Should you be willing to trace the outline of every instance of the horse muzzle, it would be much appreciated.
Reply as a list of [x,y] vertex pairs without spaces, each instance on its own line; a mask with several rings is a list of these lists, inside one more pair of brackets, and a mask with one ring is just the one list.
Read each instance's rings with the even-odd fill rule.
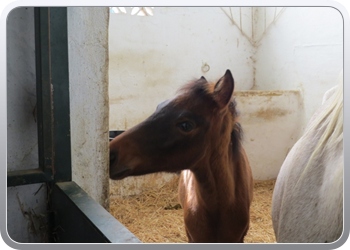
[[110,154],[110,161],[109,172],[110,178],[114,180],[118,180],[122,179],[126,177],[130,174],[131,170],[131,168],[125,165],[119,164],[118,163],[118,152],[115,152],[111,151]]

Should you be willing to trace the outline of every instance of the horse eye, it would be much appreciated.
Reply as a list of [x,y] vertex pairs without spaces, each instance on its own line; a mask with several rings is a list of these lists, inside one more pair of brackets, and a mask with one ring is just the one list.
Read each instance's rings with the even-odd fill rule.
[[180,129],[184,131],[185,132],[189,132],[193,130],[194,128],[194,126],[189,122],[183,122],[179,124]]

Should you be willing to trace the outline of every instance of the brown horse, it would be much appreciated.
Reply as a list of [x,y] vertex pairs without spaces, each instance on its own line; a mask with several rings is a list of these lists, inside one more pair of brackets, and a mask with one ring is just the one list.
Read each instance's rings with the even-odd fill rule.
[[181,88],[176,97],[159,105],[155,113],[141,123],[123,133],[110,142],[110,178],[116,180],[122,179],[128,176],[134,176],[163,171],[168,172],[174,172],[182,170],[179,185],[179,198],[184,211],[185,227],[189,242],[223,242],[242,243],[249,227],[249,218],[250,206],[253,194],[253,184],[252,175],[249,163],[241,142],[242,131],[237,119],[236,103],[232,99],[234,87],[234,81],[231,73],[228,69],[224,76],[216,83],[209,83],[203,76],[198,80],[193,81]]

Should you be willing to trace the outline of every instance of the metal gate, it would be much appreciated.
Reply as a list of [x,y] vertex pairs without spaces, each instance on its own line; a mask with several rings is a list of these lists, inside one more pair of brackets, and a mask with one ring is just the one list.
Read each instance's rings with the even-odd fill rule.
[[39,162],[39,169],[24,170],[8,172],[7,187],[39,183],[46,183],[48,190],[48,208],[50,235],[50,242],[69,243],[141,243],[138,239],[99,204],[90,197],[72,179],[70,124],[68,46],[67,7],[54,7],[52,8],[35,8],[35,35],[37,94],[37,107]]

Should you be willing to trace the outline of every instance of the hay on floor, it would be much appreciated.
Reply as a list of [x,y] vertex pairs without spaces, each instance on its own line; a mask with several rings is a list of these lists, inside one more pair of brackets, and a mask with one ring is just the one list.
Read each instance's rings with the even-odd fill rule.
[[275,180],[270,180],[266,181],[254,181],[254,194],[253,201],[251,205],[250,224],[250,228],[245,238],[245,243],[276,243],[276,241],[272,225],[271,211],[272,197]]
[[[184,227],[183,216],[183,211],[179,203],[177,193],[178,177],[171,181],[156,189],[152,189],[144,190],[141,194],[127,197],[111,197],[110,204],[110,213],[117,219],[144,243],[187,243],[187,238]],[[245,239],[245,243],[272,243],[276,241],[272,227],[271,215],[271,204],[273,187],[275,182],[273,179],[269,181],[256,181],[254,185],[254,197],[251,209],[251,214],[250,229]]]

